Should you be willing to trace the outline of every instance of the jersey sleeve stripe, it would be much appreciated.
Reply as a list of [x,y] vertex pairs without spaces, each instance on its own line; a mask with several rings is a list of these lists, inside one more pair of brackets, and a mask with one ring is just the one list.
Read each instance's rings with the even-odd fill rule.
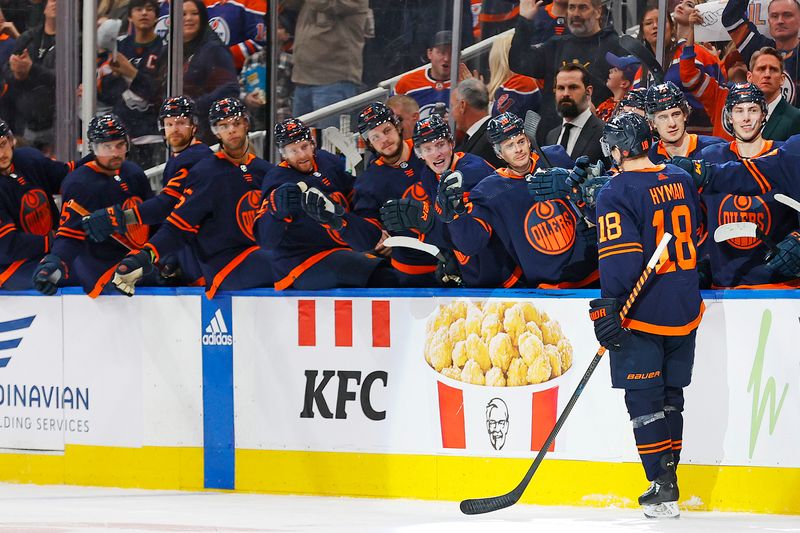
[[3,285],[27,260],[25,259],[21,259],[14,262],[6,268],[6,270],[0,273],[0,289]]
[[635,246],[636,247],[642,248],[641,243],[635,242],[626,242],[628,243],[623,243],[607,246],[602,247],[598,250],[601,253],[612,250],[622,248]]
[[107,284],[108,284],[117,268],[116,264],[102,274],[95,284],[92,290],[87,294],[91,298],[96,298],[100,295]]
[[612,256],[630,253],[636,253],[643,254],[643,248],[632,248],[630,249],[623,249],[599,254],[598,260],[605,259]]
[[522,270],[520,266],[516,266],[514,270],[511,274],[502,284],[502,288],[510,288],[514,286],[518,282],[522,275]]
[[760,171],[759,171],[754,162],[748,159],[743,159],[742,161],[744,165],[753,177],[760,188],[763,195],[772,188],[771,187],[768,181]]

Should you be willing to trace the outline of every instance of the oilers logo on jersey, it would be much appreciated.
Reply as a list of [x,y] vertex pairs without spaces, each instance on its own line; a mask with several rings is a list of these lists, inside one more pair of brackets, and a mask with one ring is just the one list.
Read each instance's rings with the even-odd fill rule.
[[41,189],[31,189],[22,196],[20,203],[20,212],[19,216],[20,224],[24,232],[41,236],[47,235],[50,230],[53,229],[53,219],[46,193]]
[[251,240],[255,241],[253,226],[261,200],[261,195],[259,191],[255,190],[250,190],[243,195],[237,204],[236,211],[236,218],[237,224],[244,235]]
[[575,240],[577,219],[574,213],[562,199],[534,203],[529,210],[525,218],[525,232],[527,240],[534,249],[544,254],[551,255],[557,255],[565,252],[571,248]]
[[[756,224],[763,233],[769,234],[772,224],[772,216],[769,208],[762,198],[755,196],[743,196],[728,194],[720,204],[718,215],[718,225],[737,222],[751,222]],[[756,247],[761,243],[760,239],[749,237],[728,239],[726,242],[735,248],[742,250],[748,250]]]

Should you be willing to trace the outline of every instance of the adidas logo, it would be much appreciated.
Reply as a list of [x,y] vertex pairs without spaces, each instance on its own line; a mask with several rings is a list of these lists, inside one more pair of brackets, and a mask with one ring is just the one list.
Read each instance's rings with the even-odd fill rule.
[[220,309],[217,309],[214,315],[205,328],[205,333],[202,337],[202,345],[232,345],[233,340],[233,336],[230,334]]
[[[27,317],[3,322],[0,322],[0,333],[13,332],[17,332],[20,330],[27,329],[32,323],[36,315]],[[6,350],[12,350],[17,348],[20,344],[23,338],[21,337],[4,340],[0,340],[0,368],[6,367],[11,360],[11,356],[3,357]],[[19,333],[15,333],[15,335],[19,335]]]

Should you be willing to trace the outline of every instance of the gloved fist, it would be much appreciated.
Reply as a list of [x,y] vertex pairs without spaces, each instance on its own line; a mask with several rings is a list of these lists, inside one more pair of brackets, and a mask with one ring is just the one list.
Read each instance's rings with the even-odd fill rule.
[[432,228],[434,222],[429,203],[411,198],[401,198],[403,199],[388,200],[380,209],[380,214],[383,225],[389,231],[402,231],[410,229],[415,229],[423,233],[429,232]]
[[539,169],[533,174],[525,177],[529,194],[532,196],[535,202],[541,202],[569,197],[568,196],[573,192],[571,186],[567,184],[567,180],[570,174],[568,170],[562,168],[555,167],[547,169]]
[[268,196],[268,211],[274,216],[280,219],[285,219],[302,212],[301,201],[301,189],[297,184],[291,183],[284,183],[271,191]]
[[621,350],[630,335],[630,331],[622,327],[622,320],[620,317],[620,310],[622,306],[618,300],[614,298],[601,298],[590,301],[590,316],[594,325],[595,335],[599,343],[606,348],[612,350],[617,351]]
[[713,167],[701,160],[693,160],[689,158],[681,156],[676,156],[666,162],[680,168],[687,172],[692,178],[698,189],[707,184],[713,178]]
[[580,185],[582,201],[590,208],[594,208],[596,204],[598,194],[602,188],[611,178],[610,176],[603,175],[590,178],[582,184]]
[[134,295],[136,283],[145,275],[150,273],[153,268],[153,258],[151,252],[146,250],[133,251],[120,262],[117,267],[112,282],[117,290],[129,297]]
[[301,205],[304,212],[310,217],[319,223],[334,230],[340,230],[344,225],[343,216],[345,212],[344,207],[337,203],[332,201],[325,193],[314,187],[310,187],[302,194],[301,201]]
[[778,250],[767,263],[768,267],[788,278],[800,278],[800,232],[794,231],[777,245]]
[[438,215],[447,223],[451,222],[466,211],[466,205],[464,201],[463,176],[459,171],[448,171],[442,174],[438,187],[435,203],[435,208]]
[[575,164],[566,181],[568,186],[569,186],[574,190],[588,179],[597,177],[603,175],[605,171],[605,167],[602,161],[598,160],[596,164],[590,165],[588,156],[579,156],[575,163]]
[[441,286],[449,288],[456,288],[461,287],[462,281],[459,264],[454,253],[449,250],[442,250],[438,256],[437,254],[438,261],[435,273],[436,280]]
[[56,293],[59,281],[66,276],[67,268],[63,261],[55,254],[47,254],[40,262],[34,271],[32,282],[35,289],[45,295],[52,295]]
[[115,205],[104,209],[99,209],[88,215],[82,218],[81,223],[84,231],[90,239],[95,242],[102,242],[115,233],[122,235],[126,234],[127,228],[125,222],[124,210],[118,205]]

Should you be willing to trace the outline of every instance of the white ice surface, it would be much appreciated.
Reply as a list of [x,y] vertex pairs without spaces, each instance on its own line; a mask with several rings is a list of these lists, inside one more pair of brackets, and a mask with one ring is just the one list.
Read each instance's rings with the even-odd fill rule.
[[41,533],[86,531],[165,532],[348,532],[473,533],[496,532],[500,533],[667,532],[727,533],[732,532],[800,532],[800,517],[725,513],[683,512],[679,520],[657,521],[644,519],[637,510],[610,508],[546,507],[521,505],[489,515],[468,517],[461,514],[455,502],[337,498],[203,492],[179,492],[79,487],[0,484],[0,533],[10,532]]

